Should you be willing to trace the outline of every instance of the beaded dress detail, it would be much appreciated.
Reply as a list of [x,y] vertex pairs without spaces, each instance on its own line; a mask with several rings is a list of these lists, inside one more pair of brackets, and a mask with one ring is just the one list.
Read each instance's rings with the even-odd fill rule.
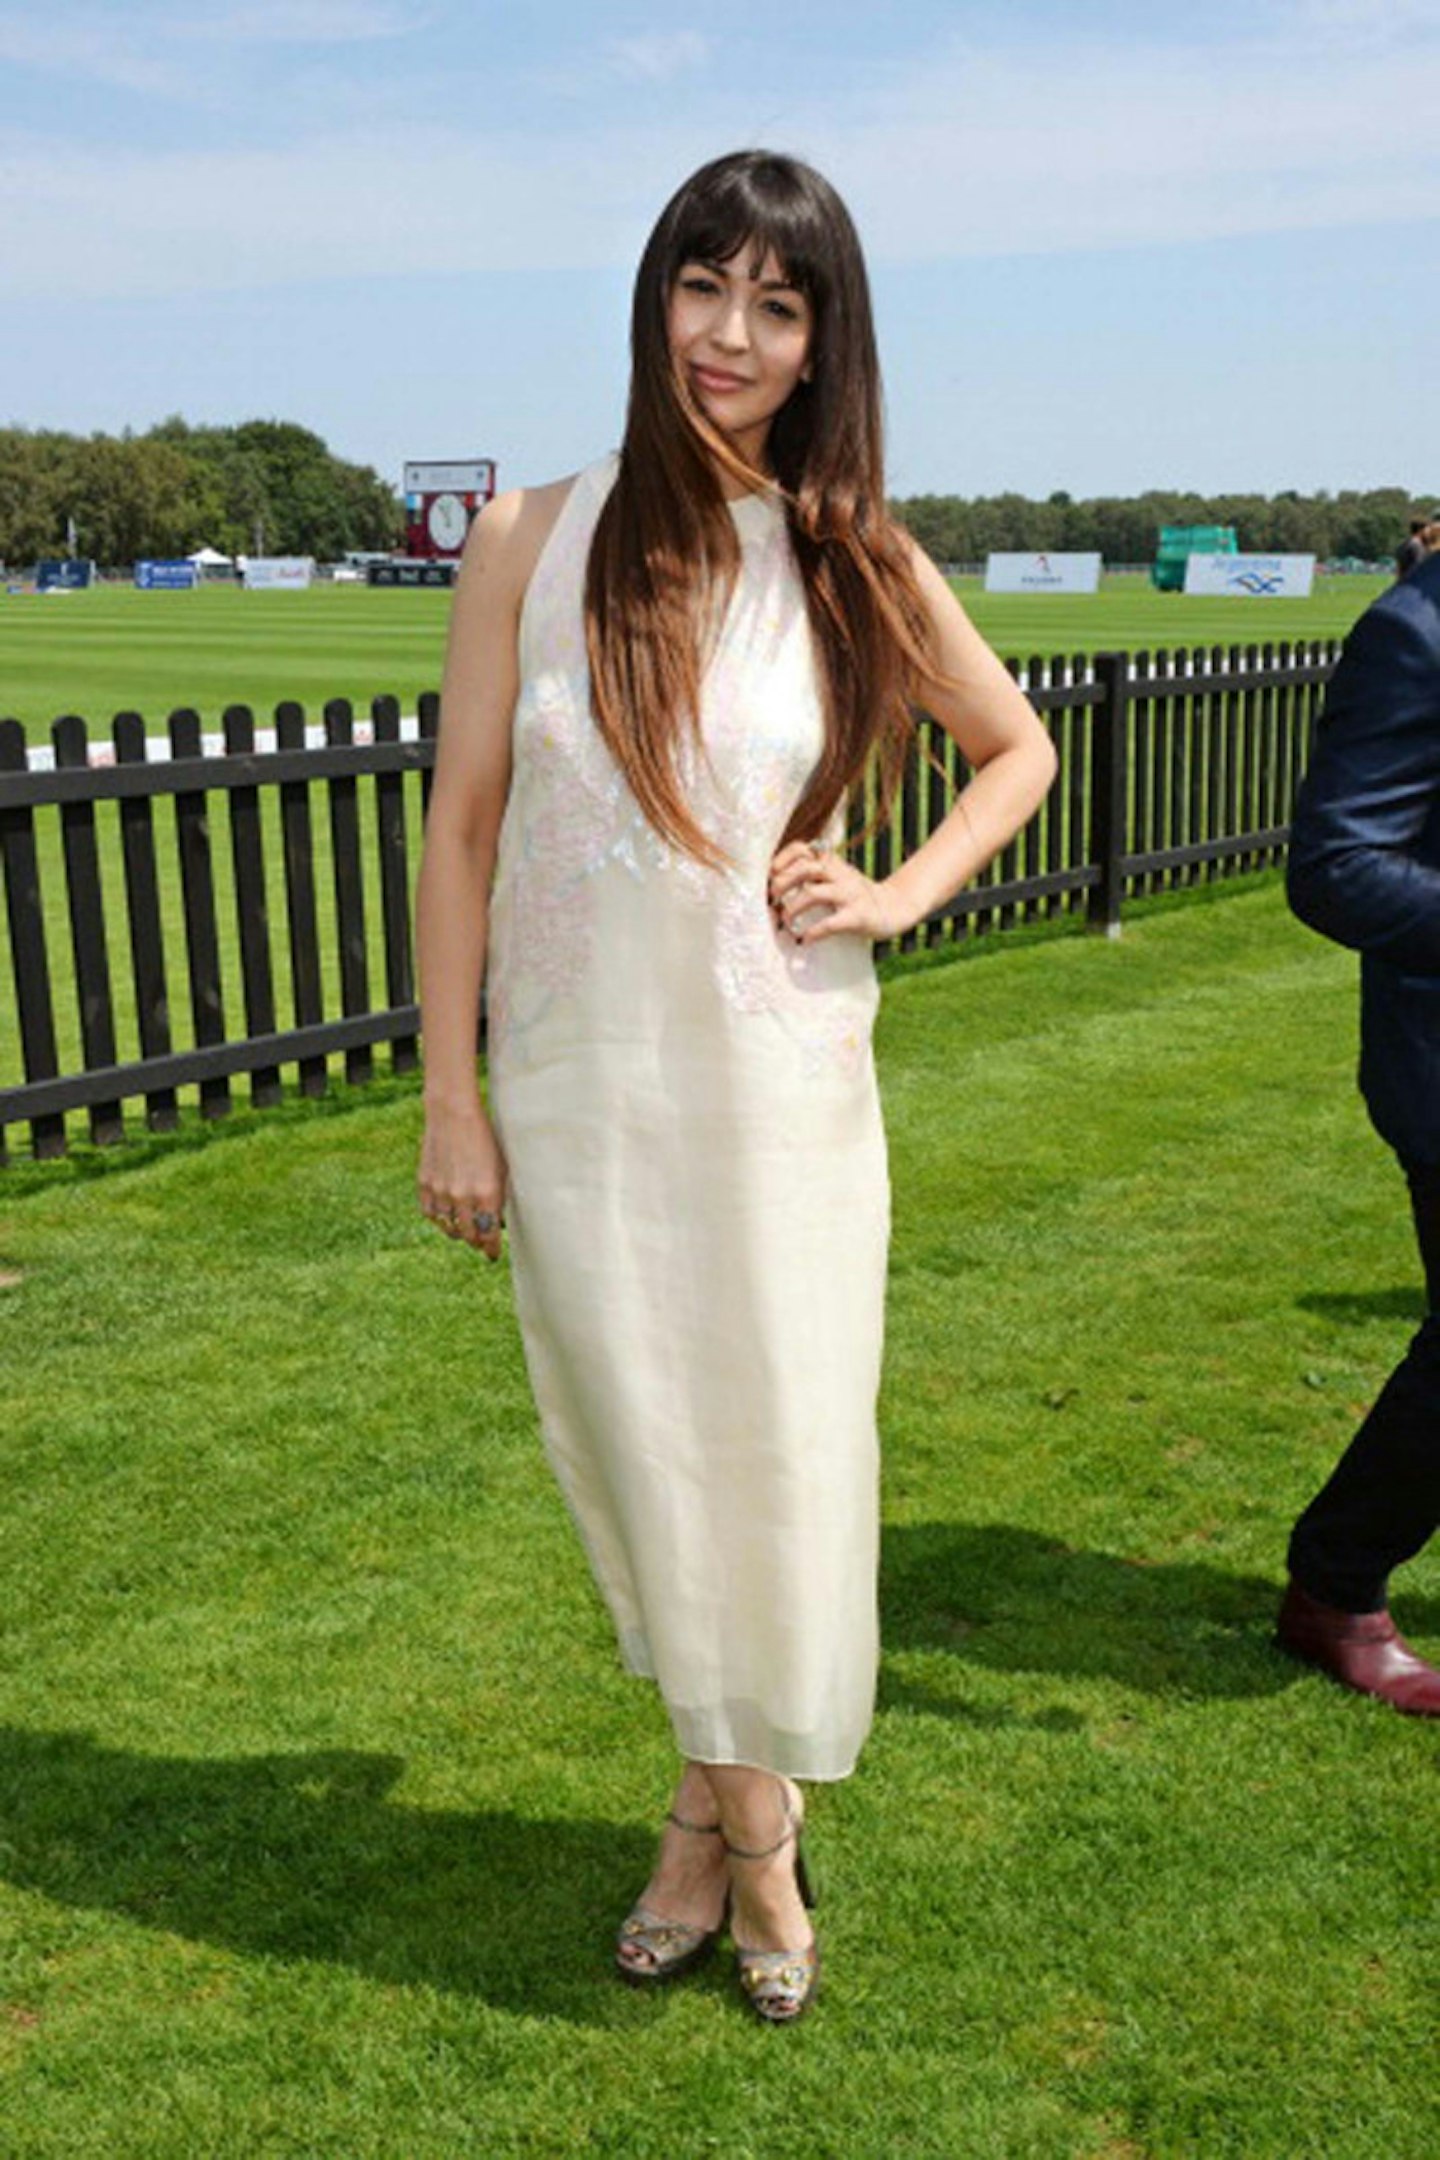
[[807,612],[780,502],[756,495],[733,504],[742,565],[705,666],[698,741],[682,769],[691,810],[727,858],[716,871],[671,848],[648,824],[601,738],[590,708],[582,603],[588,548],[617,467],[612,457],[579,476],[543,550],[522,609],[513,768],[491,904],[488,989],[491,1105],[511,1176],[508,1210],[517,1306],[546,1447],[632,1670],[657,1680],[684,1755],[820,1779],[847,1775],[870,1723],[876,1656],[877,1457],[875,1423],[889,1214],[885,1149],[869,1044],[877,993],[869,941],[841,937],[802,949],[773,925],[766,898],[768,865],[823,744],[822,714]]

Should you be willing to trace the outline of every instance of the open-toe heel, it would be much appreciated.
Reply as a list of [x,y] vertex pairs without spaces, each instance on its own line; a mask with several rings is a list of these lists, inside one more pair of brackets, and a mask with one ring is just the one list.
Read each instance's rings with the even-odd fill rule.
[[[710,1929],[665,1917],[640,1902],[632,1909],[617,1932],[614,1963],[618,1975],[629,1984],[642,1987],[666,1984],[694,1970],[712,1953],[727,1921],[728,1894],[717,1927]],[[671,1809],[666,1819],[681,1831],[700,1836],[722,1836],[719,1825],[699,1824],[683,1819]]]
[[[769,2025],[793,2024],[812,2005],[819,1987],[820,1957],[818,1942],[813,1940],[800,1950],[764,1951],[735,1944],[738,1977],[745,1998],[756,2015]],[[793,1841],[796,1889],[805,1907],[812,1910],[817,1899],[801,1845],[801,1820],[787,1798],[787,1825],[781,1837],[768,1847],[752,1851],[726,1842],[726,1852],[732,1860],[755,1862],[769,1859]]]

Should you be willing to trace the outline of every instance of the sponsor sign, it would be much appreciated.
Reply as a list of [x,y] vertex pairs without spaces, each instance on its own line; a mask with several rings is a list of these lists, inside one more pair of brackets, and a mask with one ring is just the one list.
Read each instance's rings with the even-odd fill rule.
[[134,565],[134,585],[141,590],[193,590],[199,583],[199,566],[188,560],[164,559],[145,559]]
[[453,461],[410,461],[403,466],[403,490],[407,495],[449,493],[482,495],[487,498],[494,492],[495,465],[492,459]]
[[303,590],[310,586],[315,568],[313,558],[264,558],[252,556],[246,559],[244,566],[244,583],[247,590]]
[[78,590],[87,588],[94,582],[95,564],[89,559],[43,559],[36,564],[36,589],[41,592],[60,590]]
[[1257,598],[1280,597],[1310,597],[1316,559],[1313,554],[1193,554],[1187,560],[1184,590],[1187,594]]
[[1001,553],[988,554],[984,589],[989,592],[1014,593],[1066,593],[1093,594],[1098,591],[1102,560],[1099,552]]
[[394,560],[367,565],[366,581],[372,586],[391,587],[449,587],[454,583],[458,566],[452,561],[425,561]]

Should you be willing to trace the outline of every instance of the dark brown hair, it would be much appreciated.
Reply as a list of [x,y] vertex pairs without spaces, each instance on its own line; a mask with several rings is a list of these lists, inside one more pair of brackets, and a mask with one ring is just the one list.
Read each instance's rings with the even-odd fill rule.
[[703,861],[724,859],[685,805],[676,763],[681,730],[697,730],[706,595],[734,580],[740,552],[716,468],[764,485],[694,403],[670,355],[667,309],[685,263],[726,263],[743,247],[775,256],[785,277],[809,302],[812,319],[809,373],[772,421],[767,451],[781,491],[815,642],[825,714],[825,747],[787,826],[785,839],[818,837],[876,768],[882,801],[893,791],[911,739],[910,703],[919,682],[932,675],[925,613],[904,540],[887,514],[884,498],[880,380],[865,264],[853,223],[835,190],[814,170],[787,156],[752,150],[717,159],[694,174],[667,204],[642,255],[632,302],[632,384],[617,479],[598,520],[586,569],[585,624],[594,711],[600,730],[649,821],[664,838]]

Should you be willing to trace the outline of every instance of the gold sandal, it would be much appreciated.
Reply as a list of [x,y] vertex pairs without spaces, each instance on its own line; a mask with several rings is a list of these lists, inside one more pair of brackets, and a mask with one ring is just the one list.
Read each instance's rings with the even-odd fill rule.
[[[819,1988],[820,1960],[818,1941],[798,1950],[763,1951],[735,1943],[739,1982],[755,2015],[773,2025],[796,2022],[812,2004]],[[806,1909],[813,1909],[816,1900],[801,1844],[803,1817],[797,1814],[786,1793],[787,1821],[783,1835],[768,1848],[749,1850],[725,1844],[729,1857],[752,1862],[769,1859],[793,1839],[795,1846],[795,1877],[797,1890]]]
[[[615,1965],[619,1976],[629,1984],[643,1987],[668,1983],[695,1969],[713,1950],[725,1926],[728,1907],[728,1895],[717,1927],[710,1929],[663,1917],[643,1904],[636,1904],[621,1925],[616,1938]],[[721,1836],[720,1824],[706,1825],[685,1820],[670,1809],[666,1820],[684,1832],[704,1836]],[[642,1964],[624,1953],[628,1950],[639,1953],[649,1961]]]

